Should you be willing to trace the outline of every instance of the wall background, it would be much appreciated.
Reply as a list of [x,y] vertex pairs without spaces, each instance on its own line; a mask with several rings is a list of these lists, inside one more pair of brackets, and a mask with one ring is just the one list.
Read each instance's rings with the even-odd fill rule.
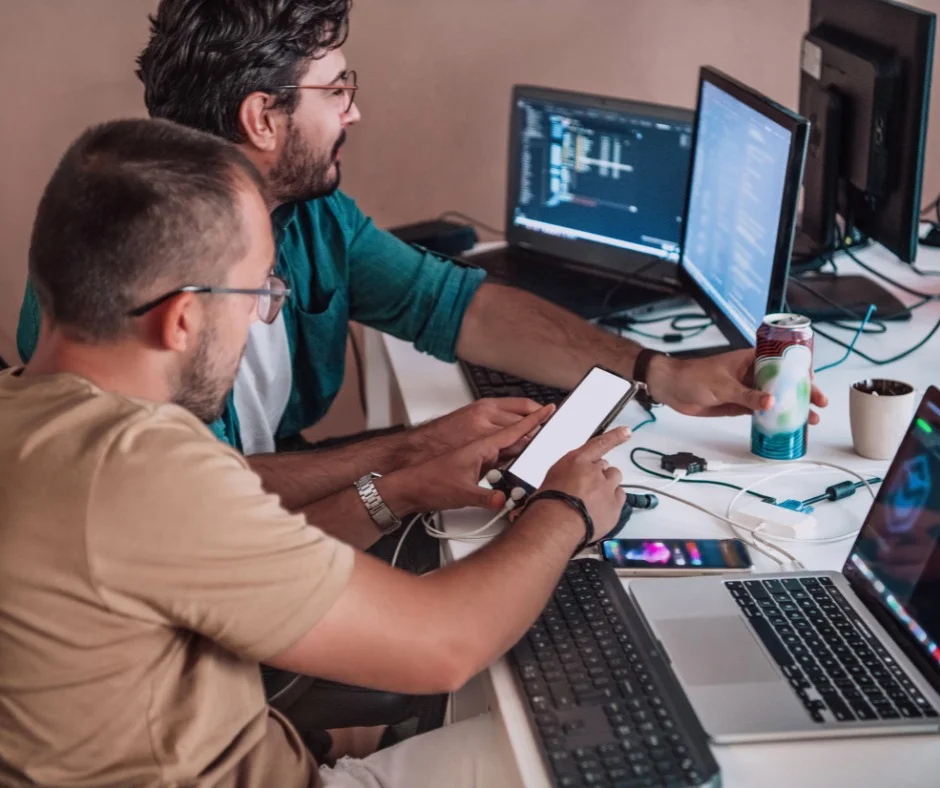
[[[360,76],[363,122],[351,132],[344,156],[344,187],[380,224],[391,225],[430,217],[453,208],[500,227],[503,223],[508,107],[511,84],[525,82],[687,106],[693,104],[698,65],[708,63],[729,72],[791,107],[797,102],[799,46],[808,18],[808,0],[362,0],[355,0],[347,57]],[[108,118],[143,115],[141,88],[133,74],[134,59],[147,38],[147,14],[156,8],[157,0],[0,0],[0,105],[5,109],[0,134],[0,356],[15,361],[14,335],[24,282],[30,226],[40,193],[63,149],[86,125]],[[940,96],[933,92],[924,194],[926,203],[940,190]],[[349,431],[362,423],[356,394],[347,384],[326,431]],[[940,0],[915,0],[914,4],[940,14]]]

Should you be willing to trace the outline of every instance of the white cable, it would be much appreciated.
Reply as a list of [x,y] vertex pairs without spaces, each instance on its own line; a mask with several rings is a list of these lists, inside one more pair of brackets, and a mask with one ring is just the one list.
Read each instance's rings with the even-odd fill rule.
[[673,478],[664,485],[659,488],[660,491],[665,490],[683,481],[688,475],[687,471],[679,469],[673,472]]
[[511,491],[505,504],[498,514],[485,524],[469,532],[457,534],[447,532],[426,522],[424,527],[427,534],[433,538],[441,540],[462,541],[488,540],[494,537],[496,533],[486,533],[506,515],[513,510],[526,495],[526,491],[520,487],[515,487]]
[[620,485],[621,487],[628,488],[640,489],[663,495],[676,501],[696,509],[725,523],[731,527],[733,535],[743,541],[749,546],[766,556],[782,567],[786,568],[786,563],[776,556],[769,553],[753,541],[742,536],[738,530],[742,530],[751,534],[755,540],[760,542],[770,549],[775,551],[786,557],[795,567],[802,568],[802,564],[792,555],[782,548],[769,542],[753,533],[753,529],[742,526],[729,518],[708,509],[694,502],[658,488],[647,485],[630,483]]
[[[837,464],[824,461],[803,459],[790,462],[790,466],[783,470],[760,479],[742,489],[731,499],[726,511],[726,517],[731,518],[734,512],[734,505],[754,487],[758,486],[787,474],[799,470],[801,465],[812,465],[832,468],[855,477],[863,484],[874,500],[876,495],[867,478],[853,470]],[[792,543],[813,544],[825,544],[836,543],[853,537],[859,532],[857,528],[836,536],[815,538],[793,538],[772,534],[758,535],[762,529],[761,525],[756,529],[752,529],[740,525],[762,541],[779,541]]]
[[394,568],[405,540],[415,523],[420,520],[425,527],[428,528],[428,517],[432,518],[437,514],[433,512],[424,514],[419,517],[414,517],[405,528],[398,542],[391,561],[390,566]]

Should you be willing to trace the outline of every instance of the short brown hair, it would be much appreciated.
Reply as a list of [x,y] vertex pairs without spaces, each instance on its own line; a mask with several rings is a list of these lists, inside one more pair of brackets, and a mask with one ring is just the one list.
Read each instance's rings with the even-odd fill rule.
[[238,202],[239,188],[251,183],[263,193],[263,182],[252,164],[232,143],[164,120],[118,120],[91,128],[68,148],[46,188],[36,215],[29,253],[29,274],[42,311],[52,323],[84,341],[102,341],[119,337],[127,328],[127,313],[159,282],[174,280],[172,287],[194,282],[211,285],[224,280],[229,264],[245,254]]

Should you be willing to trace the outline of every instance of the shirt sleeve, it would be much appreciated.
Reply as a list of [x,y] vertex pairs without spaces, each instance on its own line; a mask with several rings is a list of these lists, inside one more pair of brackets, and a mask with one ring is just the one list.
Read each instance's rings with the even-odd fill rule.
[[24,297],[20,312],[16,338],[18,353],[22,362],[26,363],[30,360],[38,341],[41,320],[39,304],[31,283],[27,281]]
[[211,437],[201,424],[182,424],[166,417],[166,410],[180,412],[170,405],[120,434],[98,467],[89,503],[86,546],[89,570],[102,599],[112,611],[159,625],[171,625],[197,632],[245,658],[264,662],[292,645],[324,616],[344,590],[354,563],[353,549],[307,524],[302,516],[286,513],[276,496],[265,493],[260,481],[237,452]]
[[350,317],[354,320],[412,343],[419,350],[449,362],[455,361],[458,336],[466,310],[485,276],[483,269],[462,266],[427,252],[421,252],[375,226],[372,220],[362,214],[350,198],[337,194],[339,208],[345,213],[344,224],[352,229],[349,249]]

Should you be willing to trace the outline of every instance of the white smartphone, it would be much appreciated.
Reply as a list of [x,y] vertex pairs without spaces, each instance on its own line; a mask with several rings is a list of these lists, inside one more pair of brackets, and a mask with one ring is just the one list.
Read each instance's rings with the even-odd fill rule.
[[605,431],[620,412],[636,395],[639,389],[637,384],[600,366],[594,366],[569,394],[524,450],[503,473],[510,486],[520,486],[530,493],[541,486],[550,468],[567,453],[582,446],[592,437]]
[[623,576],[670,576],[742,573],[751,572],[752,562],[745,544],[739,539],[704,540],[692,539],[657,540],[653,539],[609,539],[601,541],[599,549],[601,559],[613,565],[617,574]]

